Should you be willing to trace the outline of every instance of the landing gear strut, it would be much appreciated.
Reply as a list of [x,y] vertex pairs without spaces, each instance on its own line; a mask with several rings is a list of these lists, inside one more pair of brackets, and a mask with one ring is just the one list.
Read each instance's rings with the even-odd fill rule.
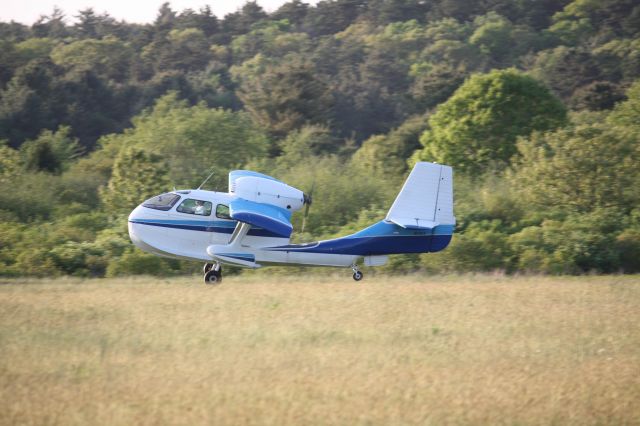
[[356,281],[361,281],[364,275],[363,274],[358,268],[356,264],[352,264],[351,267],[353,271],[353,279]]
[[214,285],[222,283],[222,269],[219,263],[212,264],[210,263],[205,264],[203,269],[204,273],[204,280],[205,284]]

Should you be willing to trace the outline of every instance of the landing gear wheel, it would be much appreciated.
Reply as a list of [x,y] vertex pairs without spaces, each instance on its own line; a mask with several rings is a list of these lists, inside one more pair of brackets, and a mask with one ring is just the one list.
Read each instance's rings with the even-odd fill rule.
[[210,263],[205,263],[203,269],[203,273],[205,274],[211,270],[213,268],[214,264]]
[[358,268],[357,263],[356,265],[355,263],[351,265],[351,269],[353,270],[353,279],[356,281],[361,281],[364,275],[363,274]]
[[204,280],[205,284],[212,285],[216,285],[221,283],[222,281],[222,274],[221,269],[217,270],[217,271],[212,269],[212,270],[207,271],[204,276]]

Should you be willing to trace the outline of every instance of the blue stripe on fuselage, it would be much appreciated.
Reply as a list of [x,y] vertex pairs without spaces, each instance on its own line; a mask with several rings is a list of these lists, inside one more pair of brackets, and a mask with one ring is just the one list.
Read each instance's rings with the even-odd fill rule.
[[343,238],[377,237],[378,236],[411,236],[434,235],[451,235],[454,229],[454,225],[439,225],[433,228],[404,228],[391,222],[381,221],[353,234]]
[[361,231],[345,237],[319,242],[315,244],[291,245],[272,247],[266,250],[314,253],[360,255],[360,256],[375,255],[436,252],[446,248],[451,241],[454,225],[439,225],[432,229],[406,229],[394,224],[381,221]]
[[244,261],[253,262],[255,262],[255,256],[251,254],[241,253],[216,253],[216,256],[218,256],[236,259]]

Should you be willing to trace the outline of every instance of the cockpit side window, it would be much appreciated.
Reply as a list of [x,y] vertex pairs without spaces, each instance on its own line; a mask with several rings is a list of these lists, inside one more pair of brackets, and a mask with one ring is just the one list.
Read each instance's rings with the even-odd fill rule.
[[192,199],[186,199],[177,207],[176,211],[183,213],[198,215],[203,216],[210,216],[212,209],[212,203],[207,201],[198,200]]
[[172,193],[166,193],[151,198],[147,200],[143,203],[143,207],[159,210],[166,211],[170,210],[177,202],[180,198],[180,196],[176,194]]
[[218,204],[216,208],[216,217],[222,219],[232,219],[230,215],[229,209],[228,205]]

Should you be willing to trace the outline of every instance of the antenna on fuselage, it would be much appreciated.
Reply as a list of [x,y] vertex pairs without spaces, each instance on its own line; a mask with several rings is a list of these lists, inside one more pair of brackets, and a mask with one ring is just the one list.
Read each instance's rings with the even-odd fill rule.
[[207,181],[214,175],[215,171],[214,169],[208,176],[201,184],[197,189],[200,190]]

